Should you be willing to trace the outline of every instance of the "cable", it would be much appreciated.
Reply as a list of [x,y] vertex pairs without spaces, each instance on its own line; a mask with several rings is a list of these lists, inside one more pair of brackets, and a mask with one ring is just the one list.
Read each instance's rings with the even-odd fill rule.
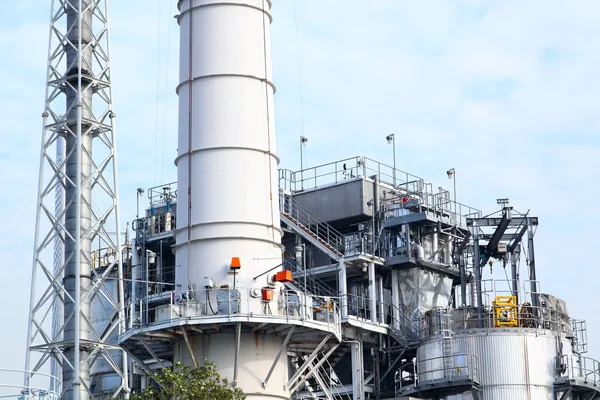
[[212,307],[211,301],[210,298],[210,292],[208,289],[206,292],[206,300],[210,308],[210,309],[214,316],[215,315],[217,314]]

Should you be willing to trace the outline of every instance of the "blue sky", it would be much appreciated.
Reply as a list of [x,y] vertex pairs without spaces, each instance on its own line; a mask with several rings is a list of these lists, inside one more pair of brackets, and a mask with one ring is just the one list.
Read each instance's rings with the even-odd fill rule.
[[[596,163],[600,158],[599,67],[600,63],[600,4],[594,1],[567,2],[549,1],[415,1],[301,0],[275,0],[272,30],[278,148],[284,168],[299,168],[299,135],[307,135],[306,164],[314,165],[361,154],[392,164],[392,152],[384,136],[396,133],[398,167],[450,189],[445,170],[456,167],[458,200],[489,212],[496,210],[496,199],[508,197],[516,208],[541,217],[536,239],[537,269],[542,289],[566,300],[572,317],[587,319],[591,357],[600,358],[600,301],[596,295],[600,274],[596,260],[596,228],[600,223],[600,171]],[[24,0],[0,3],[0,108],[4,123],[0,129],[0,185],[6,194],[0,197],[0,241],[4,289],[0,293],[0,320],[5,321],[0,344],[0,366],[19,367],[23,365],[35,203],[50,1]],[[175,179],[176,138],[178,29],[174,20],[176,0],[129,0],[110,3],[114,99],[117,117],[122,221],[131,221],[135,214],[135,190]]]

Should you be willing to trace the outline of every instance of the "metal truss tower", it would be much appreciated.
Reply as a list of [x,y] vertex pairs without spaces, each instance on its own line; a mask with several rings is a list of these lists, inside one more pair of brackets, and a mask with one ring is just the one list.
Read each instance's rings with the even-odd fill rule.
[[[76,399],[126,397],[128,391],[126,355],[116,344],[116,338],[124,329],[124,296],[121,241],[119,231],[117,164],[115,141],[115,116],[112,105],[107,12],[107,0],[52,0],[46,89],[41,148],[37,210],[26,362],[25,369],[29,371],[24,383],[24,392],[33,397],[37,394],[31,387],[32,379],[51,372],[58,375],[57,384],[49,383],[49,388],[55,389],[62,399]],[[62,255],[53,254],[53,249],[61,249]],[[56,207],[54,202],[63,200],[62,207]]]

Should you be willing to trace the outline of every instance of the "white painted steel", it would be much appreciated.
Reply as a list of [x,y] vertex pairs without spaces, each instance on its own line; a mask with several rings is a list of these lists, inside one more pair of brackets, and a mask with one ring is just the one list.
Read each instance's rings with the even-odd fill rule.
[[279,220],[277,165],[272,83],[269,2],[265,0],[243,0],[225,2],[210,0],[180,1],[181,48],[179,98],[179,154],[176,160],[178,171],[178,224],[175,251],[178,266],[176,280],[183,290],[191,283],[202,288],[204,276],[213,278],[217,283],[233,285],[233,277],[228,268],[232,257],[240,257],[242,266],[236,276],[237,282],[245,286],[252,285],[263,286],[266,281],[254,282],[250,278],[281,263],[281,232]]
[[[565,339],[558,339],[554,332],[546,331],[541,336],[539,331],[491,329],[489,330],[472,330],[467,333],[456,334],[454,338],[454,350],[456,354],[466,353],[470,359],[474,355],[477,359],[477,373],[483,396],[486,400],[500,400],[521,399],[552,400],[554,395],[553,385],[554,381],[555,359],[558,353],[559,343],[563,344],[563,354],[570,354],[570,342]],[[442,339],[432,339],[421,345],[417,351],[417,360],[427,360],[442,356]],[[421,381],[444,377],[440,372],[421,371],[418,376]],[[441,358],[431,363],[430,370],[443,367]]]
[[[176,283],[181,290],[199,290],[203,288],[205,276],[214,279],[217,285],[260,288],[267,283],[268,276],[277,273],[278,268],[255,281],[251,278],[280,264],[282,255],[277,170],[276,142],[273,105],[274,87],[272,83],[269,0],[183,0],[179,2],[180,45],[179,126],[177,167],[178,171],[178,227],[175,233]],[[237,383],[248,395],[248,399],[268,397],[290,399],[284,384],[288,376],[286,359],[282,356],[274,369],[269,385],[265,388],[262,383],[282,344],[282,338],[274,335],[268,337],[243,333],[238,355]],[[234,375],[235,334],[221,333],[213,335],[191,338],[191,346],[198,360],[208,359],[216,363],[222,376],[231,380]],[[193,365],[185,342],[176,343],[175,360]],[[234,275],[229,267],[232,257],[240,257],[241,267]]]
[[[269,398],[278,399],[289,399],[289,395],[283,385],[288,379],[287,357],[280,357],[274,369],[266,389],[262,384],[281,347],[283,341],[281,337],[273,335],[264,335],[249,333],[242,333],[240,351],[238,355],[238,385],[247,395],[247,400]],[[204,360],[210,360],[218,366],[220,375],[230,380],[234,373],[235,334],[231,333],[216,334],[190,337],[190,343],[196,359],[200,362]],[[194,365],[185,343],[182,339],[175,346],[175,359],[187,365]]]

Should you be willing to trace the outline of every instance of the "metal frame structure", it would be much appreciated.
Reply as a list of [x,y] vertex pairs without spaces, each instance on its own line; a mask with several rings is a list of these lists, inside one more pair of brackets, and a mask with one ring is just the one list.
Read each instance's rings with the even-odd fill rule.
[[[51,371],[59,376],[60,388],[54,388],[62,399],[78,399],[126,396],[128,389],[127,357],[116,344],[116,336],[124,331],[124,313],[123,280],[118,196],[117,163],[115,143],[115,118],[112,102],[107,10],[108,0],[52,0],[46,91],[41,144],[39,179],[26,362],[25,392],[35,376]],[[109,374],[117,378],[121,383],[107,393],[98,394],[103,389],[93,381]],[[64,254],[52,257],[52,243],[59,252],[64,248]]]

